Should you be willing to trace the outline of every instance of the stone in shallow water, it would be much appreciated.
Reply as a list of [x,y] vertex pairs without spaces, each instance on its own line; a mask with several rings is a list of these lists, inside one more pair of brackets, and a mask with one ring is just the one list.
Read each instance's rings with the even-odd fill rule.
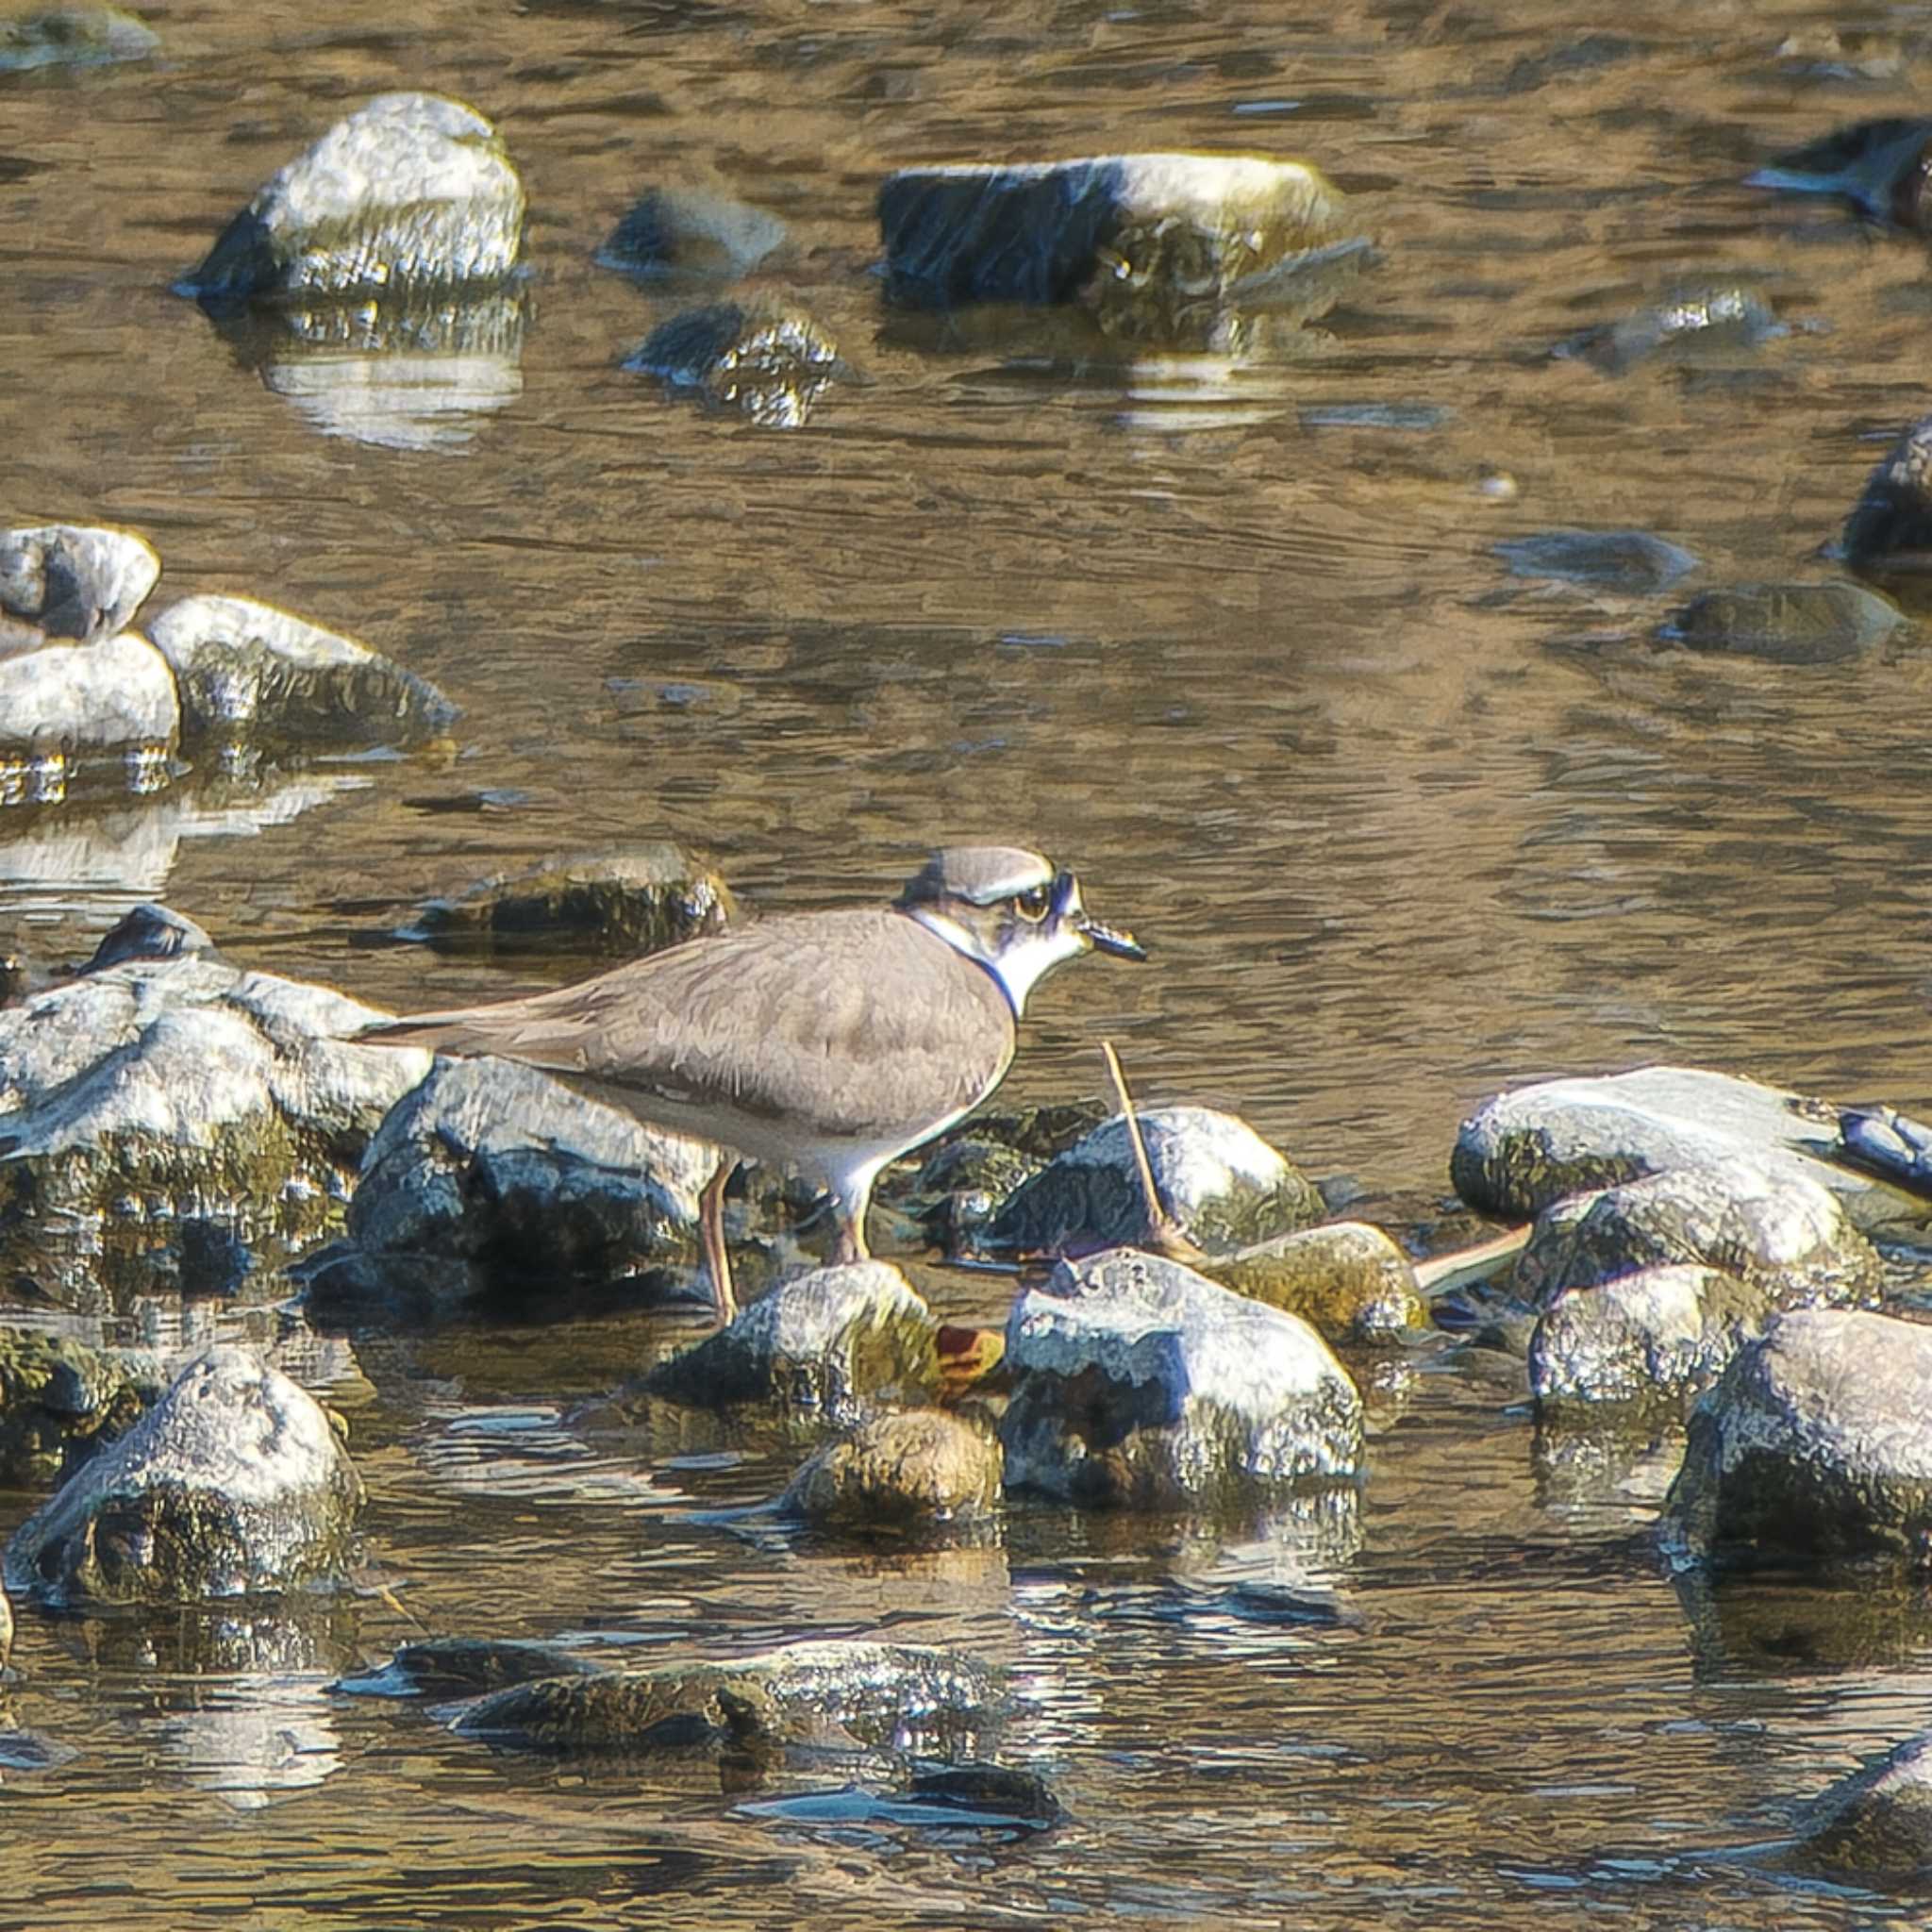
[[1832,663],[1857,658],[1882,645],[1909,625],[1907,618],[1890,600],[1850,582],[1745,584],[1705,592],[1676,613],[1659,634],[1666,640],[1697,651],[1732,654],[1788,664]]
[[1385,1341],[1430,1327],[1429,1311],[1417,1284],[1413,1265],[1386,1232],[1362,1223],[1336,1223],[1304,1230],[1258,1245],[1208,1257],[1197,1264],[1202,1274],[1238,1292],[1303,1318],[1331,1342]]
[[586,1674],[608,1666],[558,1644],[528,1640],[452,1638],[430,1639],[400,1647],[384,1666],[340,1679],[332,1688],[341,1694],[445,1700],[479,1695],[534,1679]]
[[1807,1806],[1795,1822],[1799,1841],[1789,1857],[1797,1867],[1854,1882],[1924,1885],[1932,1875],[1932,1732],[1907,1740],[1881,1758],[1847,1777]]
[[428,93],[401,92],[379,96],[337,125],[267,182],[223,233],[202,263],[176,284],[176,291],[216,304],[263,295],[370,291],[499,280],[518,267],[525,204],[522,183],[491,123],[463,103]]
[[625,215],[595,254],[599,264],[636,275],[731,279],[750,273],[786,242],[787,227],[778,217],[721,193],[689,189],[651,189]]
[[870,1418],[847,1436],[817,1451],[791,1481],[776,1507],[779,1513],[821,1527],[892,1535],[975,1523],[994,1513],[1000,1499],[1002,1457],[997,1441],[974,1424],[937,1409],[917,1409]]
[[1698,559],[1683,548],[1641,531],[1549,531],[1508,540],[1494,544],[1493,551],[1514,576],[1553,579],[1636,594],[1660,591],[1698,568]]
[[1620,375],[1660,356],[1691,361],[1725,360],[1785,332],[1764,297],[1747,285],[1717,284],[1682,290],[1619,321],[1587,329],[1559,345],[1554,353],[1559,358],[1584,359],[1607,375]]
[[1786,154],[1746,177],[1746,184],[1788,192],[1842,197],[1871,219],[1920,229],[1928,225],[1925,193],[1928,143],[1932,145],[1932,120],[1917,117],[1890,117],[1856,123]]
[[0,18],[0,75],[50,66],[83,66],[143,58],[158,51],[160,38],[135,15],[108,6],[58,5],[33,8]]
[[1872,473],[1844,526],[1840,544],[1845,558],[1854,568],[1872,570],[1887,567],[1902,571],[1924,571],[1932,567],[1932,415],[1917,421]]
[[58,642],[0,658],[0,760],[48,749],[62,757],[173,749],[178,734],[180,716],[175,682],[165,659],[145,639],[131,631],[84,645]]
[[623,363],[625,369],[656,376],[672,389],[697,395],[714,407],[736,409],[762,426],[801,427],[826,389],[847,371],[832,340],[808,317],[764,300],[754,304],[722,303],[682,313],[660,325]]
[[358,642],[254,599],[205,594],[171,604],[149,626],[153,641],[174,671],[187,729],[206,734],[276,738],[321,744],[415,741],[441,736],[458,715],[458,708],[429,683]]
[[8,529],[0,534],[0,657],[61,638],[88,643],[106,640],[126,627],[161,574],[159,560],[151,547],[134,533],[107,527],[50,525]]

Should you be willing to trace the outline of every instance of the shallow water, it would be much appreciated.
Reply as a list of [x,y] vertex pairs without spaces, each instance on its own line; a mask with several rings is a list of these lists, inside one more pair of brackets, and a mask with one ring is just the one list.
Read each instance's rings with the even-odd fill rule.
[[[253,592],[362,636],[464,705],[456,749],[0,811],[0,941],[47,961],[78,957],[126,903],[164,896],[243,960],[397,1005],[438,1006],[542,975],[377,943],[422,899],[553,851],[671,835],[766,908],[878,896],[941,840],[1018,838],[1079,867],[1093,905],[1158,948],[1152,967],[1068,973],[1037,1001],[1014,1093],[1097,1092],[1099,1037],[1116,1039],[1143,1096],[1234,1106],[1306,1164],[1411,1219],[1439,1197],[1457,1119],[1488,1091],[1540,1074],[1677,1058],[1923,1110],[1931,1092],[1924,924],[1932,891],[1932,661],[1917,639],[1847,664],[1701,658],[1653,641],[1674,600],[1736,579],[1815,575],[1870,464],[1924,407],[1924,245],[1740,185],[1764,157],[1849,119],[1915,109],[1931,44],[1918,10],[1629,7],[1586,33],[1570,8],[728,4],[295,7],[154,7],[159,60],[0,80],[0,415],[10,521],[114,522],[150,536],[173,593]],[[1359,1522],[1311,1545],[1290,1525],[1104,1524],[1024,1513],[996,1548],[918,1557],[745,1539],[692,1516],[775,1491],[795,1449],[578,1410],[660,1331],[641,1315],[531,1332],[313,1338],[294,1316],[154,1312],[159,1341],[240,1324],[345,1409],[371,1492],[369,1596],[153,1630],[23,1620],[13,1715],[73,1757],[0,1786],[14,1825],[0,1915],[43,1925],[1027,1924],[1836,1925],[1896,1908],[1794,1882],[1771,1854],[1798,1799],[1932,1720],[1923,1606],[1761,1590],[1715,1606],[1678,1595],[1643,1540],[1674,1452],[1537,1440],[1510,1366],[1451,1358],[1387,1375]],[[1012,1667],[1021,1697],[999,1753],[1049,1777],[1070,1816],[1046,1834],[952,1833],[747,1807],[891,1772],[834,1761],[734,1790],[709,1767],[586,1774],[493,1757],[408,1709],[331,1696],[328,1679],[415,1633],[376,1584],[428,1629],[725,1652],[825,1631],[958,1641]],[[941,326],[882,307],[870,206],[883,174],[914,161],[1236,147],[1313,158],[1352,195],[1381,258],[1291,354],[1249,363],[1106,355],[977,318]],[[259,181],[369,93],[421,85],[468,97],[497,121],[531,191],[529,296],[454,362],[396,368],[225,336],[165,289]],[[858,374],[790,434],[700,411],[616,365],[687,293],[640,288],[589,259],[627,203],[655,185],[723,187],[785,217],[793,250],[768,277],[826,326]],[[1744,278],[1782,325],[1766,338],[1605,368],[1552,349],[1685,283]],[[1701,570],[1661,593],[1514,575],[1497,543],[1569,527],[1643,529],[1691,551]],[[1234,1585],[1274,1578],[1340,1589],[1364,1628],[1259,1622]],[[947,1307],[991,1315],[1004,1286],[925,1276]]]

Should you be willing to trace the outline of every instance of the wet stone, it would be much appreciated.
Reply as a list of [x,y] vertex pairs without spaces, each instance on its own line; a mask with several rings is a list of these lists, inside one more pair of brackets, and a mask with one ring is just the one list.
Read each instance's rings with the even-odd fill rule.
[[280,609],[244,598],[208,594],[175,602],[152,622],[149,634],[175,675],[186,730],[224,737],[270,737],[311,744],[412,742],[442,736],[459,712],[435,687],[367,647]]
[[1724,360],[1754,350],[1765,341],[1785,332],[1766,298],[1746,285],[1717,284],[1682,290],[1619,321],[1582,331],[1557,348],[1557,358],[1586,360],[1607,375],[1621,375],[1654,358]]
[[178,1603],[278,1591],[341,1575],[349,1557],[362,1485],[325,1411],[299,1387],[236,1346],[220,1344],[192,1361],[153,1409],[120,1441],[92,1459],[15,1533],[5,1553],[6,1585],[59,1607],[82,1604]]
[[143,58],[158,51],[160,38],[135,15],[108,6],[55,5],[0,16],[0,75],[51,66],[88,66]]
[[96,643],[124,630],[159,578],[160,563],[153,549],[134,533],[104,527],[51,524],[0,531],[0,658],[56,640]]
[[1545,578],[1637,595],[1655,593],[1670,587],[1700,567],[1697,558],[1683,548],[1644,532],[1629,531],[1549,531],[1508,540],[1494,544],[1494,552],[1513,576]]
[[1088,1507],[1186,1508],[1250,1506],[1285,1485],[1349,1480],[1360,1463],[1364,1412],[1356,1388],[1314,1329],[1298,1318],[1232,1293],[1174,1262],[1123,1248],[1056,1267],[1046,1288],[1023,1294],[1008,1320],[1006,1355],[1013,1393],[1001,1425],[1008,1489],[1031,1489]]
[[609,953],[631,958],[725,927],[737,911],[733,894],[720,874],[698,864],[676,844],[662,841],[625,850],[563,858],[525,871],[482,880],[457,896],[430,901],[401,936],[445,950],[518,951],[552,948]]
[[938,1327],[929,1310],[897,1269],[879,1260],[814,1269],[781,1284],[740,1313],[730,1325],[651,1372],[646,1391],[706,1407],[753,1402],[824,1414],[836,1421],[855,1420],[874,1406],[929,1401],[939,1390]]
[[754,304],[722,303],[684,312],[663,323],[623,363],[625,369],[657,377],[674,391],[695,395],[714,408],[734,409],[764,427],[800,427],[831,383],[848,373],[833,341],[808,316],[763,301]]
[[1705,592],[1679,610],[1659,632],[1660,637],[1694,651],[1731,654],[1784,664],[1820,664],[1845,661],[1874,651],[1908,627],[1908,621],[1893,603],[1871,591],[1850,582],[1746,584]]
[[561,1645],[526,1640],[450,1637],[402,1645],[386,1665],[338,1680],[332,1689],[341,1694],[444,1701],[472,1697],[537,1679],[583,1675],[608,1666]]
[[[1172,1106],[1138,1114],[1158,1196],[1187,1239],[1209,1253],[1227,1254],[1307,1226],[1326,1211],[1319,1191],[1307,1178],[1236,1117],[1199,1108]],[[1154,1235],[1125,1120],[1118,1116],[1093,1129],[1016,1190],[986,1228],[985,1244],[994,1250],[1052,1254],[1146,1243]]]
[[146,640],[130,631],[86,645],[57,642],[0,658],[0,762],[48,750],[72,758],[149,750],[161,753],[174,748],[181,722],[175,680],[165,659]]
[[1932,144],[1932,120],[1917,117],[1890,117],[1856,123],[1786,154],[1747,176],[1745,184],[1790,193],[1832,196],[1845,200],[1867,218],[1922,231],[1929,225],[1925,193],[1928,149]]
[[0,1328],[0,1488],[37,1489],[69,1475],[90,1455],[121,1436],[137,1421],[158,1391],[116,1358],[74,1339],[27,1329]]
[[789,1485],[777,1507],[778,1513],[819,1527],[868,1534],[904,1535],[982,1522],[995,1512],[1000,1501],[1002,1459],[998,1441],[984,1428],[939,1409],[915,1409],[869,1418],[848,1435],[816,1452]]
[[1315,1227],[1230,1254],[1211,1257],[1197,1264],[1201,1273],[1224,1287],[1307,1321],[1330,1342],[1358,1343],[1389,1341],[1430,1328],[1429,1309],[1419,1289],[1411,1261],[1386,1233],[1363,1223],[1340,1223]]
[[1806,1807],[1796,1822],[1798,1840],[1790,1861],[1804,1869],[1851,1882],[1924,1885],[1932,1876],[1932,1733],[1914,1738],[1840,1782]]
[[1860,497],[1848,517],[1840,541],[1844,558],[1854,569],[1916,571],[1932,568],[1932,415],[1913,424],[1868,478]]
[[1923,1573],[1932,1561],[1932,1327],[1864,1311],[1806,1309],[1781,1315],[1761,1339],[1745,1345],[1691,1413],[1687,1450],[1658,1525],[1666,1546],[1681,1558],[1728,1569],[1886,1558]]
[[721,193],[687,189],[653,189],[646,192],[622,218],[594,257],[600,265],[640,276],[726,280],[748,275],[780,248],[787,240],[787,226],[778,217]]
[[433,94],[402,92],[379,96],[328,130],[308,150],[272,177],[223,233],[202,263],[176,285],[177,291],[214,304],[271,295],[352,292],[496,281],[515,271],[522,254],[525,190],[490,122],[462,103]]

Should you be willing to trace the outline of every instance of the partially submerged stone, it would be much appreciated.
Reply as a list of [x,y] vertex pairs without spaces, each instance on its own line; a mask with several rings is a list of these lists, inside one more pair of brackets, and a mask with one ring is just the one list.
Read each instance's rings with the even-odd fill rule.
[[1457,1193],[1476,1210],[1510,1222],[1529,1221],[1557,1200],[1664,1171],[1742,1155],[1774,1175],[1796,1173],[1838,1194],[1856,1226],[1868,1230],[1923,1217],[1924,1203],[1836,1161],[1840,1108],[1759,1083],[1706,1070],[1655,1066],[1615,1075],[1574,1076],[1521,1087],[1491,1097],[1460,1125],[1450,1174]]
[[607,1668],[608,1663],[558,1644],[525,1640],[451,1637],[426,1640],[404,1645],[381,1667],[338,1680],[332,1689],[342,1694],[446,1701],[475,1696],[536,1679],[588,1674]]
[[715,408],[735,409],[760,425],[786,428],[802,426],[824,391],[848,371],[832,339],[808,316],[764,299],[747,304],[725,302],[682,312],[660,325],[622,364],[625,369],[655,376],[674,391],[694,395]]
[[1492,550],[1512,575],[1522,577],[1552,579],[1631,594],[1649,594],[1664,590],[1699,568],[1698,559],[1685,549],[1645,532],[1631,530],[1608,531],[1560,530],[1537,533],[1496,542]]
[[1923,571],[1932,567],[1932,414],[1914,423],[1871,474],[1840,538],[1842,556],[1853,568],[1865,570]]
[[800,1641],[741,1658],[544,1679],[512,1687],[465,1707],[454,1728],[501,1746],[566,1756],[646,1754],[666,1748],[781,1746],[835,1727],[864,1742],[889,1742],[975,1724],[994,1713],[1001,1693],[996,1674],[973,1658],[936,1647],[859,1641]]
[[1358,1468],[1363,1438],[1362,1401],[1349,1377],[1307,1323],[1218,1287],[1177,1263],[1124,1248],[1057,1267],[1046,1288],[1021,1295],[1008,1323],[1007,1355],[1013,1393],[1001,1425],[1008,1489],[1033,1489],[1084,1507],[1181,1508],[1249,1506],[1290,1484],[1348,1480]]
[[154,550],[135,533],[108,527],[50,524],[0,531],[0,658],[53,640],[99,642],[124,630],[158,579],[161,565]]
[[735,914],[735,900],[724,879],[670,841],[657,841],[615,851],[575,856],[480,881],[457,896],[429,901],[402,935],[444,950],[521,951],[553,948],[614,953],[629,959],[724,928]]
[[599,264],[639,276],[725,280],[746,275],[784,244],[787,235],[786,224],[776,216],[719,192],[681,188],[656,188],[646,191],[625,213],[594,256]]
[[[1315,1185],[1237,1117],[1196,1107],[1168,1107],[1140,1112],[1139,1121],[1159,1200],[1183,1235],[1203,1250],[1225,1254],[1306,1227],[1326,1211]],[[1124,1117],[1118,1116],[1095,1128],[1019,1188],[997,1213],[983,1238],[989,1248],[1051,1254],[1148,1242],[1154,1235]]]
[[1928,148],[1932,146],[1932,121],[1922,117],[1889,117],[1856,123],[1783,155],[1746,177],[1746,184],[1791,193],[1834,196],[1847,201],[1866,218],[1923,231],[1929,224],[1925,193]]
[[817,1268],[783,1283],[740,1313],[730,1325],[653,1371],[646,1383],[648,1392],[710,1407],[748,1402],[777,1405],[849,1421],[873,1406],[929,1401],[938,1390],[937,1325],[929,1309],[896,1268],[880,1260]]
[[217,736],[285,739],[302,744],[410,742],[441,737],[458,715],[458,708],[428,682],[358,642],[268,605],[239,597],[205,594],[174,603],[150,624],[150,637],[175,675],[186,730]]
[[1210,1257],[1197,1264],[1204,1275],[1246,1296],[1301,1317],[1331,1342],[1384,1341],[1430,1327],[1429,1312],[1409,1259],[1386,1233],[1364,1223],[1340,1223],[1318,1226],[1231,1253]]
[[821,1527],[866,1534],[905,1535],[977,1523],[996,1512],[1001,1493],[1002,1457],[998,1442],[985,1428],[941,1410],[927,1407],[871,1417],[847,1435],[817,1451],[796,1474],[776,1506],[778,1513]]
[[1745,584],[1706,591],[1675,613],[1658,635],[1693,651],[1737,655],[1787,664],[1817,664],[1845,661],[1875,650],[1910,626],[1898,606],[1862,586],[1843,581],[1820,583],[1786,582]]
[[1759,1340],[1745,1346],[1692,1412],[1684,1463],[1670,1491],[1660,1526],[1667,1544],[1687,1559],[1732,1568],[1887,1557],[1920,1572],[1932,1567],[1932,1328],[1869,1311],[1808,1309],[1783,1314]]
[[176,744],[180,717],[175,683],[165,658],[144,639],[131,631],[83,645],[57,642],[0,658],[0,761],[33,756],[53,756],[71,762],[107,754],[166,754]]
[[499,280],[515,270],[522,256],[525,189],[495,131],[485,118],[462,103],[429,93],[400,92],[381,95],[338,124],[268,181],[225,230],[202,263],[176,285],[177,291],[213,304],[271,295],[392,291],[409,285],[449,287]]
[[1587,360],[1607,375],[1620,375],[1657,357],[1694,361],[1724,361],[1756,349],[1766,340],[1785,332],[1763,295],[1746,284],[1722,283],[1683,288],[1615,323],[1584,330],[1557,347],[1557,357]]
[[10,1539],[4,1560],[7,1585],[59,1607],[85,1604],[180,1603],[278,1591],[341,1575],[349,1559],[362,1486],[326,1412],[300,1388],[239,1347],[224,1343],[194,1358],[147,1416],[117,1443],[91,1460]]
[[135,15],[114,7],[87,5],[52,5],[0,16],[0,75],[53,66],[90,66],[148,58],[159,47],[159,37]]
[[1932,1732],[1907,1740],[1882,1757],[1844,1778],[1804,1808],[1795,1822],[1798,1841],[1789,1857],[1791,1864],[1845,1882],[1891,1887],[1906,1884],[1921,1887],[1932,1876]]
[[0,1488],[35,1489],[68,1475],[91,1454],[121,1436],[140,1418],[155,1391],[118,1358],[69,1337],[19,1328],[0,1328]]

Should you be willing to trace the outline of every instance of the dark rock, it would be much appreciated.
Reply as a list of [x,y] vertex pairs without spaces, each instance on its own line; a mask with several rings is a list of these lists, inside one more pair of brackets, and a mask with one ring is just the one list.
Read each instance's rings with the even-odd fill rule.
[[955,1257],[983,1252],[987,1232],[1002,1205],[1019,1187],[1040,1172],[1042,1162],[995,1140],[969,1136],[941,1142],[922,1163],[913,1180],[903,1191],[885,1175],[875,1197],[909,1213],[919,1223],[930,1243]]
[[1048,1784],[1036,1774],[991,1763],[974,1762],[916,1765],[908,1783],[908,1795],[918,1804],[940,1807],[943,1821],[961,1825],[1021,1824],[1040,1829],[1061,1819],[1064,1810]]
[[998,1441],[983,1428],[939,1409],[916,1409],[869,1418],[845,1437],[818,1450],[797,1474],[776,1506],[778,1512],[822,1528],[899,1536],[980,1522],[996,1512],[1001,1495],[1002,1457]]
[[774,215],[720,193],[687,189],[651,189],[625,214],[594,257],[601,265],[637,275],[728,280],[747,275],[785,244],[787,225]]
[[133,960],[162,960],[187,954],[214,952],[211,937],[193,921],[163,905],[145,903],[132,908],[106,933],[81,972],[92,974]]
[[1932,144],[1932,119],[1890,117],[1857,123],[1777,158],[1774,162],[1747,175],[1745,184],[1793,193],[1834,196],[1846,200],[1867,218],[1923,231],[1928,225],[1925,193],[1928,144]]
[[1698,559],[1686,550],[1644,532],[1627,531],[1549,531],[1496,542],[1493,551],[1514,576],[1548,578],[1633,594],[1649,594],[1664,590],[1699,568]]
[[897,1269],[882,1261],[869,1260],[813,1270],[781,1284],[741,1312],[728,1326],[654,1370],[645,1384],[649,1392],[708,1407],[753,1402],[823,1413],[838,1421],[853,1420],[874,1406],[929,1401],[938,1390],[937,1325],[926,1306]]
[[[1310,1181],[1236,1117],[1199,1108],[1171,1107],[1140,1112],[1140,1124],[1159,1200],[1185,1237],[1209,1253],[1230,1253],[1307,1226],[1326,1212],[1321,1195]],[[996,1214],[984,1236],[988,1248],[1050,1254],[1148,1242],[1154,1236],[1124,1117],[1116,1117],[1094,1129],[1020,1187]]]
[[1668,1497],[1660,1527],[1667,1544],[1687,1558],[1730,1568],[1886,1557],[1923,1572],[1932,1562],[1932,1328],[1871,1312],[1809,1309],[1781,1315],[1761,1339],[1745,1346],[1692,1412],[1685,1460]]
[[341,1694],[446,1701],[475,1696],[536,1679],[587,1674],[608,1667],[565,1646],[525,1640],[441,1638],[404,1645],[380,1668],[338,1680],[331,1688]]
[[1914,571],[1932,569],[1932,415],[1916,422],[1873,472],[1845,524],[1840,544],[1845,559],[1854,569]]
[[150,625],[151,638],[175,673],[186,730],[217,736],[288,739],[301,744],[413,742],[441,737],[459,714],[457,708],[429,683],[363,645],[269,606],[244,598],[207,595],[170,605]]
[[26,1329],[0,1328],[0,1488],[35,1489],[69,1475],[90,1455],[125,1433],[138,1420],[157,1391],[112,1357],[73,1339]]
[[108,6],[54,5],[0,19],[0,75],[53,66],[90,66],[148,58],[159,47],[159,38],[136,16]]
[[1834,1786],[1803,1810],[1795,1823],[1799,1840],[1790,1855],[1790,1863],[1840,1881],[1890,1887],[1904,1884],[1921,1888],[1932,1877],[1932,1732],[1913,1738]]
[[429,902],[403,935],[444,950],[525,951],[554,947],[638,957],[724,927],[737,912],[732,891],[719,874],[696,864],[682,849],[667,841],[618,851],[575,857],[481,881],[459,895]]
[[1764,296],[1744,284],[1719,284],[1686,288],[1615,323],[1587,329],[1557,347],[1558,358],[1584,359],[1607,375],[1622,375],[1648,360],[1667,356],[1674,359],[1724,360],[1755,349],[1766,340],[1786,333]]
[[1173,1261],[1126,1249],[1057,1266],[1046,1288],[1021,1296],[1008,1322],[1006,1357],[1014,1387],[1001,1427],[1008,1489],[1035,1489],[1084,1507],[1192,1507],[1249,1505],[1288,1484],[1352,1478],[1361,1457],[1363,1412],[1355,1385],[1307,1323],[1224,1290]]
[[6,1548],[7,1586],[61,1607],[86,1603],[175,1603],[284,1591],[344,1573],[362,1487],[326,1412],[300,1388],[239,1347],[221,1344],[193,1360],[151,1411],[120,1441],[94,1457],[21,1527]]
[[1740,655],[1785,664],[1836,663],[1861,656],[1890,641],[1909,622],[1894,604],[1868,589],[1848,582],[1791,583],[1743,584],[1705,592],[1676,613],[1659,632],[1660,637],[1696,651]]
[[[159,578],[160,561],[148,544],[133,533],[106,527],[51,525],[0,531],[0,657],[61,639],[86,643],[100,642],[123,631]],[[4,45],[5,23],[0,23],[0,45]]]
[[515,270],[521,257],[525,202],[523,187],[491,125],[465,105],[434,94],[403,92],[380,96],[337,125],[264,185],[224,232],[203,262],[176,285],[177,292],[216,304],[269,295],[399,291],[408,288],[498,281]]
[[761,425],[786,428],[801,426],[831,382],[849,373],[831,339],[808,317],[764,301],[750,306],[722,303],[684,312],[660,325],[624,362],[625,369],[658,377],[672,389],[695,394],[713,407],[734,408]]
[[1533,1084],[1494,1096],[1460,1125],[1450,1174],[1457,1193],[1476,1210],[1511,1223],[1532,1219],[1557,1200],[1671,1170],[1742,1155],[1773,1177],[1797,1174],[1837,1193],[1856,1226],[1868,1230],[1923,1218],[1924,1205],[1907,1194],[1836,1163],[1840,1108],[1752,1081],[1704,1070],[1654,1066],[1617,1075],[1577,1076]]
[[1228,1254],[1207,1257],[1195,1264],[1202,1274],[1243,1295],[1303,1318],[1331,1342],[1381,1342],[1430,1328],[1429,1311],[1409,1259],[1385,1232],[1363,1223],[1337,1223],[1315,1227]]

